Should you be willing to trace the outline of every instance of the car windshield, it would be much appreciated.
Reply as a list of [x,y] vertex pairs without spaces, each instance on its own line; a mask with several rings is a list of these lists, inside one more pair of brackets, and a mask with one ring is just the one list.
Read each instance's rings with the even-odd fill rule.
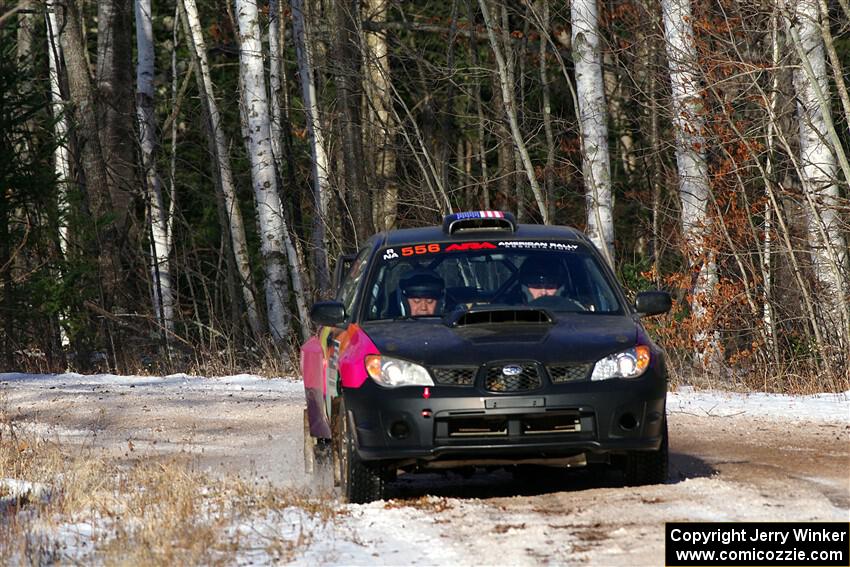
[[427,316],[440,317],[456,310],[493,307],[506,308],[511,306],[536,307],[551,311],[596,314],[622,313],[622,307],[596,257],[582,243],[538,241],[531,242],[505,241],[493,242],[436,243],[389,248],[378,251],[376,265],[366,289],[366,320],[377,320]]

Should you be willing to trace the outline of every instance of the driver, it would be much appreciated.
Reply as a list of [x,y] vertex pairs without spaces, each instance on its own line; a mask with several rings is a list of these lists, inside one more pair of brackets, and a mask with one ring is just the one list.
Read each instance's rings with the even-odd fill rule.
[[532,256],[526,259],[520,268],[519,279],[526,302],[530,302],[543,297],[558,295],[564,283],[563,269],[560,262]]
[[402,298],[402,309],[405,314],[411,317],[433,316],[442,309],[445,287],[443,280],[433,271],[425,269],[415,269],[400,281],[399,287]]

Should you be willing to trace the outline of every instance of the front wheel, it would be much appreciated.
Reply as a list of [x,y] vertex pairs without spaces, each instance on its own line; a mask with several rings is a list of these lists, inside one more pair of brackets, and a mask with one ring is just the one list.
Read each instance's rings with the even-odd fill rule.
[[626,455],[625,466],[625,483],[631,486],[637,486],[663,483],[667,480],[669,455],[668,446],[668,431],[666,417],[662,427],[662,440],[659,449],[654,451],[636,451]]
[[366,503],[382,499],[384,495],[384,480],[377,470],[360,460],[356,450],[356,442],[344,401],[341,401],[336,418],[336,426],[337,441],[334,445],[335,449],[334,455],[335,467],[339,473],[339,482],[342,499],[346,502],[353,503]]

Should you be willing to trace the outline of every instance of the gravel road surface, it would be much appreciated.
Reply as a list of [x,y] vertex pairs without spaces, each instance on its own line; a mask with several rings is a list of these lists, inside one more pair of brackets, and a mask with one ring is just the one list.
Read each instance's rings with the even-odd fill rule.
[[[516,479],[508,471],[478,472],[467,478],[455,474],[402,475],[391,488],[391,501],[347,507],[346,520],[335,525],[331,543],[318,541],[303,562],[358,563],[365,557],[380,563],[586,563],[613,565],[663,564],[664,521],[761,521],[850,520],[850,417],[829,420],[742,411],[734,414],[669,404],[671,474],[667,484],[635,488],[619,487],[617,475],[543,469],[535,479]],[[116,459],[155,459],[178,453],[193,455],[200,466],[212,472],[235,472],[258,481],[300,487],[305,485],[301,448],[303,395],[300,381],[239,376],[219,379],[172,376],[167,378],[63,375],[47,376],[0,374],[0,402],[18,426],[47,437],[94,448]],[[397,525],[415,536],[372,529],[383,521]]]

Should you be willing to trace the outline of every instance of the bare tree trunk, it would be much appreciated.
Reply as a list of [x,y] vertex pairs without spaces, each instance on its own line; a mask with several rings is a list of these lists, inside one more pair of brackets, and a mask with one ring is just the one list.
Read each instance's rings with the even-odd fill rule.
[[[485,210],[490,210],[489,171],[486,153],[486,137],[485,120],[481,92],[480,72],[476,72],[473,86],[474,98],[477,120],[477,150],[479,165],[481,172],[480,190],[481,194],[481,201]],[[474,69],[481,68],[478,52],[478,43],[476,38],[474,34],[470,38],[470,59]],[[471,25],[475,22],[475,13],[471,0],[466,0],[468,17]]]
[[517,119],[515,98],[513,92],[513,85],[508,83],[507,65],[503,57],[496,37],[493,23],[487,5],[487,0],[479,0],[479,5],[482,11],[492,50],[496,59],[499,71],[499,80],[504,101],[505,112],[508,118],[515,146],[520,155],[541,216],[545,225],[550,223],[548,211],[541,189],[536,179],[535,172],[528,153],[524,140],[520,131]]
[[285,208],[293,217],[292,227],[296,242],[303,237],[304,230],[301,206],[301,191],[297,180],[292,135],[291,101],[289,93],[288,75],[285,71],[285,64],[286,20],[284,16],[284,5],[278,0],[271,0],[270,9],[272,16],[269,33],[270,43],[274,41],[278,47],[271,47],[277,53],[272,55],[272,70],[275,76],[272,77],[272,93],[279,112],[279,131],[282,141],[281,154],[278,158],[279,168],[278,174],[286,180],[287,189],[286,193],[287,201]]
[[[455,145],[451,142],[456,136],[454,129],[454,118],[457,88],[453,80],[448,81],[442,94],[439,99],[433,96],[432,101],[436,116],[436,120],[439,130],[435,130],[434,144],[436,158],[436,163],[440,176],[441,185],[453,194],[455,194],[456,183],[452,181],[452,163],[451,156]],[[446,56],[445,71],[449,77],[454,77],[456,73],[455,52],[458,27],[457,17],[458,9],[458,0],[452,0],[449,18],[450,22],[448,35],[445,46]],[[455,197],[455,203],[461,202],[461,198]]]
[[[554,219],[555,207],[555,141],[551,113],[551,90],[549,85],[547,56],[548,52],[548,43],[541,39],[540,44],[540,76],[543,106],[542,111],[547,153],[544,177],[545,197],[550,217]],[[542,10],[540,27],[548,30],[550,23],[549,0],[542,0]]]
[[235,0],[240,39],[240,66],[244,119],[248,131],[247,142],[255,198],[259,223],[260,247],[263,260],[266,307],[270,330],[274,340],[285,347],[290,329],[290,315],[287,307],[289,286],[286,265],[286,252],[283,238],[288,232],[278,191],[274,157],[271,140],[270,114],[266,86],[258,8],[256,0]]
[[[379,230],[389,230],[395,227],[397,222],[398,192],[398,185],[396,177],[396,155],[394,143],[396,127],[393,114],[390,110],[393,101],[390,85],[390,63],[385,32],[365,32],[364,64],[365,68],[365,91],[368,103],[367,138],[374,157],[371,170],[375,172],[375,196],[373,200],[373,214],[375,226]],[[365,10],[371,22],[386,23],[389,0],[366,0]]]
[[631,180],[637,171],[637,160],[634,153],[634,138],[630,130],[627,110],[623,104],[624,98],[621,80],[615,67],[616,63],[610,51],[606,50],[603,56],[603,75],[605,87],[605,97],[608,103],[612,121],[619,143],[620,159],[627,177]]
[[[776,338],[776,326],[772,303],[773,289],[773,210],[770,200],[771,190],[769,185],[773,183],[774,165],[774,137],[776,125],[773,117],[776,113],[779,90],[779,75],[776,71],[773,75],[768,105],[770,109],[766,135],[767,145],[767,152],[765,184],[765,194],[767,198],[764,206],[763,241],[761,265],[762,279],[762,320],[765,331],[766,345],[772,357],[774,363],[778,365],[780,361]],[[773,69],[778,69],[780,61],[780,50],[778,28],[778,15],[775,9],[771,19],[771,61]],[[789,250],[790,254],[794,254],[793,250]]]
[[586,197],[587,225],[588,236],[607,259],[611,267],[615,269],[613,213],[613,196],[611,186],[608,141],[607,111],[600,48],[596,0],[572,0],[571,7],[573,60],[575,64],[576,86],[580,115],[583,163]]
[[[661,258],[663,250],[663,244],[661,236],[660,216],[661,196],[663,185],[662,181],[663,167],[659,128],[659,106],[658,102],[659,94],[658,84],[656,73],[649,72],[650,120],[650,146],[652,154],[651,192],[652,196],[652,256],[654,280],[656,287],[661,288]],[[654,63],[658,58],[659,49],[652,49]]]
[[[850,319],[846,297],[847,249],[838,212],[840,196],[836,155],[841,159],[842,149],[832,124],[828,90],[828,81],[819,10],[817,0],[795,0],[793,23],[789,21],[789,31],[800,56],[802,67],[793,70],[799,123],[801,180],[808,203],[807,213],[808,237],[814,274],[819,284],[818,296],[823,307],[820,324],[834,349],[834,354],[843,357],[850,342]],[[826,141],[831,139],[835,142],[832,149]]]
[[327,254],[326,225],[329,209],[330,190],[329,185],[329,166],[321,123],[313,73],[312,52],[310,38],[305,25],[305,17],[302,0],[291,0],[294,33],[307,127],[311,142],[313,183],[313,189],[315,208],[313,212],[313,259],[314,269],[317,275],[317,285],[320,296],[327,296],[331,290],[330,274]]
[[708,331],[706,318],[718,281],[715,254],[706,241],[713,225],[708,210],[710,190],[705,152],[703,105],[697,71],[697,58],[692,25],[693,20],[689,0],[661,0],[669,70],[672,88],[672,113],[676,136],[676,153],[679,176],[679,190],[682,212],[682,226],[688,262],[692,270],[698,266],[698,275],[692,289],[691,309],[698,328],[695,335],[698,360],[705,365],[712,364],[719,359],[719,338],[716,331]]
[[50,2],[46,6],[45,20],[46,26],[51,103],[51,107],[54,123],[54,137],[56,141],[56,148],[54,152],[54,169],[57,180],[57,207],[59,214],[59,223],[58,228],[59,244],[62,255],[66,257],[68,250],[68,227],[67,223],[68,203],[68,186],[71,181],[70,158],[68,147],[68,125],[65,110],[65,102],[62,96],[59,78],[59,71],[61,67],[62,55],[58,35],[62,29],[57,20],[54,3]]
[[[282,41],[284,27],[279,0],[270,0],[269,9],[269,28],[268,32],[270,57],[271,132],[273,149],[277,166],[278,179],[283,182],[284,161],[288,162],[286,168],[291,168],[291,148],[280,144],[289,134],[290,123],[287,115],[284,120],[280,97],[285,96],[285,72],[283,68]],[[302,339],[306,341],[311,335],[311,325],[305,290],[302,262],[294,244],[291,231],[286,231],[283,235],[290,275],[297,308]],[[281,202],[281,209],[286,211],[286,202]],[[284,124],[288,132],[283,132]],[[295,188],[289,187],[289,192]],[[291,175],[287,178],[292,179]]]
[[506,106],[500,82],[500,74],[491,72],[491,85],[492,93],[491,106],[493,110],[495,119],[490,122],[493,126],[492,131],[495,137],[497,165],[494,175],[494,183],[496,190],[493,201],[495,207],[504,210],[510,210],[508,202],[513,192],[516,169],[513,149],[514,145],[506,113],[501,112]]
[[359,52],[360,43],[358,29],[359,3],[351,0],[334,0],[335,37],[335,81],[338,89],[342,140],[345,149],[343,153],[344,175],[349,205],[353,212],[353,221],[357,242],[364,242],[374,232],[372,220],[373,216],[371,193],[366,181],[364,159],[361,112],[361,90],[363,79],[361,68],[362,58]]
[[269,0],[268,25],[269,59],[269,80],[270,94],[269,98],[270,112],[271,143],[278,174],[282,177],[284,169],[284,150],[281,144],[283,139],[282,127],[282,111],[280,101],[283,88],[282,79],[284,75],[282,50],[281,45],[282,24],[280,4],[279,0]]
[[825,0],[819,0],[822,22],[820,26],[825,49],[828,54],[835,84],[842,104],[846,126],[850,129],[850,95],[848,95],[847,87],[844,79],[845,69],[840,60],[835,47],[830,27],[829,8]]
[[195,0],[181,0],[189,44],[198,68],[197,77],[203,101],[209,117],[209,134],[215,145],[216,154],[214,159],[223,195],[230,237],[237,268],[241,280],[240,285],[249,323],[256,338],[263,334],[263,327],[253,292],[247,241],[241,212],[236,195],[229,155],[220,116],[214,95],[206,53],[206,48]]
[[66,25],[60,37],[65,58],[71,100],[73,104],[77,138],[80,148],[81,168],[85,179],[84,184],[86,200],[96,225],[95,231],[102,305],[104,309],[110,310],[119,284],[120,270],[116,245],[117,239],[115,223],[109,220],[113,212],[105,164],[98,134],[97,108],[96,97],[85,56],[85,45],[82,37],[79,13],[75,1],[69,0],[62,3],[65,9]]
[[33,11],[34,0],[19,0],[18,5],[19,12],[18,17],[17,40],[16,50],[19,61],[31,67],[32,55],[32,46],[34,42],[34,33],[35,19]]
[[170,251],[168,229],[170,223],[162,192],[162,183],[155,164],[158,144],[156,121],[154,111],[154,74],[155,70],[153,29],[150,0],[135,0],[137,52],[138,54],[136,99],[141,153],[149,213],[149,232],[152,240],[150,244],[152,256],[151,273],[155,312],[159,323],[169,332],[174,332],[174,292],[170,268]]
[[[171,105],[173,113],[169,119],[171,144],[170,150],[169,173],[169,206],[167,234],[168,238],[168,249],[173,250],[173,227],[176,214],[176,174],[177,152],[177,140],[178,136],[177,119],[180,107],[180,102],[189,84],[191,77],[195,72],[195,66],[193,60],[187,72],[181,89],[178,89],[178,73],[177,50],[176,48],[171,51],[172,93]],[[172,43],[176,47],[179,42],[180,2],[175,3],[174,19],[172,26]]]
[[[59,71],[61,67],[62,55],[58,35],[61,29],[57,19],[53,2],[48,2],[45,6],[45,17],[51,104],[54,137],[56,144],[54,152],[54,170],[57,190],[56,199],[58,218],[57,231],[60,255],[67,259],[69,238],[67,217],[69,210],[68,199],[69,185],[71,181],[71,160],[68,148],[68,123],[65,111],[65,102],[62,95],[59,77]],[[70,344],[65,328],[66,316],[61,310],[58,316],[60,343],[64,347]],[[63,277],[60,271],[58,278]]]
[[136,160],[133,123],[135,114],[132,81],[132,52],[133,0],[98,0],[97,58],[98,120],[100,128],[100,140],[106,162],[109,190],[119,233],[124,233],[130,222],[130,208],[133,197],[131,191],[135,183],[134,165]]
[[[17,35],[16,54],[18,61],[19,68],[25,70],[30,82],[35,80],[36,75],[34,67],[35,59],[32,47],[34,42],[35,24],[34,4],[32,0],[20,0],[19,5]],[[17,143],[16,151],[23,156],[29,155],[31,142],[28,136],[24,136]],[[26,124],[26,130],[32,132],[35,126],[34,121],[31,117]]]
[[[500,21],[499,30],[500,47],[502,51],[505,64],[505,81],[509,87],[513,103],[512,107],[515,112],[518,128],[521,133],[523,107],[522,102],[522,86],[520,81],[519,103],[517,97],[516,55],[513,49],[510,25],[510,20],[506,3],[496,0],[494,9],[495,15]],[[513,193],[516,203],[515,209],[517,222],[526,222],[525,190],[523,160],[515,143],[509,151],[506,138],[502,149],[506,151],[503,156],[504,163],[513,174],[504,178],[507,189]],[[506,99],[500,84],[497,90],[502,93],[503,104]],[[501,75],[497,79],[502,80]]]

